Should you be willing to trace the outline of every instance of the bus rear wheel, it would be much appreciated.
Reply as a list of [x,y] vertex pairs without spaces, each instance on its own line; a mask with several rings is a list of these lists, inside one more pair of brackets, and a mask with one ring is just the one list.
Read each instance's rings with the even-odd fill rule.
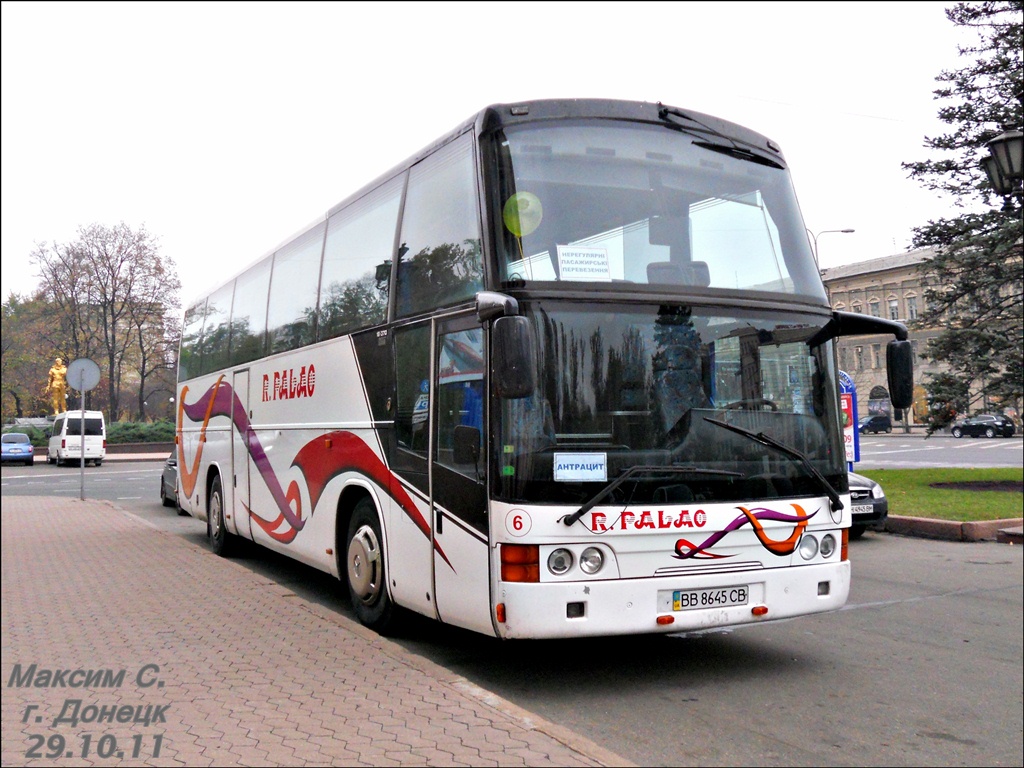
[[382,633],[391,625],[395,614],[395,607],[388,593],[381,530],[375,506],[370,499],[365,497],[356,503],[348,528],[346,555],[346,572],[349,592],[356,616],[363,625]]

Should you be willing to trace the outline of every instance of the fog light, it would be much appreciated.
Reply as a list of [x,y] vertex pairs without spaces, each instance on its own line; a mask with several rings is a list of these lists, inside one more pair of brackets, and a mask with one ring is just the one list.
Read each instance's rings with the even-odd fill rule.
[[548,557],[547,564],[549,571],[554,575],[559,576],[563,575],[569,571],[573,564],[573,553],[567,549],[560,548],[553,551]]
[[818,543],[815,537],[810,535],[805,535],[802,539],[799,546],[799,554],[803,559],[808,560],[814,558],[818,551]]
[[589,547],[583,551],[580,560],[580,568],[589,575],[597,573],[603,566],[603,562],[604,556],[600,549],[593,547]]
[[836,546],[837,546],[835,538],[832,534],[826,534],[823,538],[820,545],[820,552],[823,557],[826,558],[830,557],[836,550]]

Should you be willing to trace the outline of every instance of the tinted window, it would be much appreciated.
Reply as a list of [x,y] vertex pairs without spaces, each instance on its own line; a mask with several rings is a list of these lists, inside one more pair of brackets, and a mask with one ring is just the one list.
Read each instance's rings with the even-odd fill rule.
[[208,373],[225,367],[229,364],[228,356],[230,333],[230,326],[229,322],[234,285],[234,281],[220,288],[209,297],[203,331],[201,372]]
[[326,339],[386,321],[392,256],[404,177],[392,181],[330,217],[328,224],[321,279],[319,319],[319,339]]
[[271,267],[271,259],[266,259],[248,270],[237,278],[232,314],[232,331],[230,349],[230,364],[236,365],[259,358],[264,354],[265,340],[267,300]]
[[396,333],[397,358],[402,361],[397,370],[397,410],[395,420],[395,432],[399,446],[420,453],[426,458],[429,438],[428,427],[430,382],[429,375],[430,325],[420,325],[415,327],[399,329]]
[[586,122],[539,122],[506,130],[504,143],[499,138],[499,185],[494,219],[501,224],[498,248],[507,281],[551,281],[608,284],[621,280],[640,285],[680,285],[717,289],[748,289],[825,297],[788,173],[766,156],[737,157],[708,146],[687,132],[609,120]]
[[201,338],[206,304],[205,300],[199,304],[188,309],[184,316],[179,358],[179,380],[185,380],[191,377],[199,375],[201,366]]
[[325,224],[321,223],[279,250],[274,256],[267,321],[269,353],[275,353],[297,348],[314,342],[317,293]]
[[[85,436],[103,436],[103,423],[100,418],[86,417],[85,422]],[[82,428],[80,417],[69,417],[67,425],[66,435],[80,435]]]
[[402,229],[398,278],[397,312],[400,317],[456,303],[472,297],[482,286],[482,268],[471,134],[466,134],[415,166],[411,171]]

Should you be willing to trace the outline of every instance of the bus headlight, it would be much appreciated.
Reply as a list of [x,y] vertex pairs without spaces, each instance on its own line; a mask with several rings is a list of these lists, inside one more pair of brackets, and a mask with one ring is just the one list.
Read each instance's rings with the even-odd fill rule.
[[604,556],[600,549],[593,547],[587,547],[580,556],[580,567],[587,575],[592,575],[600,571],[603,566]]
[[548,558],[547,563],[548,568],[551,573],[556,576],[561,576],[568,572],[572,567],[574,558],[572,552],[564,548],[560,548],[551,552]]
[[814,558],[818,551],[818,543],[816,538],[811,535],[805,535],[801,540],[798,551],[801,557],[806,560]]
[[836,550],[836,538],[831,534],[826,534],[822,539],[820,546],[820,552],[823,557],[826,558],[830,557]]

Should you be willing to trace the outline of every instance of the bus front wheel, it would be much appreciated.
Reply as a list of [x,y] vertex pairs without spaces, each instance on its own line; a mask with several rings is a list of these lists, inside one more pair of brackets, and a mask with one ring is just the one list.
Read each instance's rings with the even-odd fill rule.
[[207,532],[213,552],[222,557],[228,557],[232,554],[234,547],[234,536],[226,531],[224,515],[224,497],[220,477],[216,476],[213,481],[210,492],[208,504],[208,513]]
[[355,613],[360,622],[370,628],[383,633],[393,621],[395,607],[388,593],[380,525],[374,503],[368,498],[362,498],[355,506],[348,528],[346,558],[346,570],[349,592]]

